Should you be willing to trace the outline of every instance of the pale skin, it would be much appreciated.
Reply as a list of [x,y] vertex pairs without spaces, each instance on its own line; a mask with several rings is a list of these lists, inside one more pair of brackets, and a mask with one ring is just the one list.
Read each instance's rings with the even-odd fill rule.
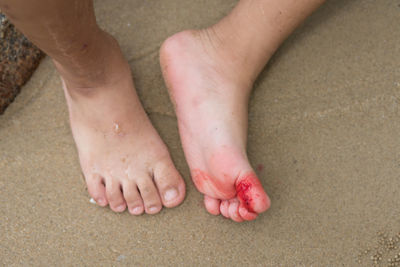
[[[71,127],[89,193],[100,206],[109,205],[114,212],[121,212],[127,209],[132,215],[156,214],[164,207],[170,208],[179,205],[185,197],[185,185],[181,176],[175,167],[165,146],[144,111],[136,94],[129,67],[114,39],[98,27],[95,19],[92,0],[0,0],[0,8],[27,37],[52,58],[61,77],[70,115]],[[204,204],[209,213],[224,216],[238,222],[254,219],[269,208],[270,200],[249,163],[246,152],[247,132],[247,108],[249,96],[255,79],[278,47],[293,30],[324,1],[317,0],[241,0],[228,16],[209,28],[180,32],[168,38],[163,44],[160,51],[160,62],[166,84],[175,107],[182,144],[194,183],[199,191],[204,194]]]

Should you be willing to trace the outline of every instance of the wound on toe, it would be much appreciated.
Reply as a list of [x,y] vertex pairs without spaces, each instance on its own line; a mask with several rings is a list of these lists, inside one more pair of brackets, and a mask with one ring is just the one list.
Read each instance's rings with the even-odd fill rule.
[[237,194],[241,202],[245,207],[248,211],[253,212],[255,211],[251,208],[251,206],[252,199],[249,193],[249,189],[250,189],[252,185],[250,183],[243,181],[242,181],[238,183],[236,187]]
[[251,212],[256,213],[253,208],[254,206],[254,202],[252,194],[252,188],[258,184],[258,180],[255,175],[255,174],[251,173],[247,175],[236,184],[236,190],[238,198],[241,203],[247,210]]

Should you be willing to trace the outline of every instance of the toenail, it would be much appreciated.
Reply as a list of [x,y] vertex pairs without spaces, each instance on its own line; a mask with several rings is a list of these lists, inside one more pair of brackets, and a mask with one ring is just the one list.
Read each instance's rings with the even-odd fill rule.
[[136,207],[132,209],[131,210],[132,213],[135,214],[140,214],[142,211],[142,207],[138,206],[139,207]]
[[101,198],[96,201],[99,205],[104,205],[105,204],[105,200]]
[[152,212],[157,212],[158,211],[158,207],[154,206],[148,208],[149,212],[154,213]]
[[125,209],[125,205],[123,204],[119,206],[116,208],[118,211],[121,211]]
[[178,194],[177,190],[175,189],[170,189],[166,191],[164,195],[164,199],[167,201],[170,201],[176,198]]

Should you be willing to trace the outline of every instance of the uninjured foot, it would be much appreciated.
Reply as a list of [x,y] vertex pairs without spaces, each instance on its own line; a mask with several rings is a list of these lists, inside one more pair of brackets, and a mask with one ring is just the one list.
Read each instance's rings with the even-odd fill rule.
[[267,210],[270,206],[270,202],[248,160],[246,153],[247,125],[247,111],[248,97],[252,87],[253,77],[247,75],[238,58],[229,54],[229,49],[219,42],[214,33],[210,29],[200,31],[187,31],[176,34],[165,41],[160,51],[160,59],[164,77],[172,99],[175,105],[181,139],[188,164],[191,170],[192,178],[198,190],[204,194],[204,201],[206,209],[212,214],[216,215],[220,214],[235,221],[252,220],[256,218],[258,214]]
[[141,105],[134,88],[129,66],[123,58],[118,45],[115,40],[106,34],[102,34],[97,43],[83,45],[81,60],[90,57],[87,63],[76,64],[86,68],[78,70],[65,69],[60,63],[55,63],[63,78],[64,88],[70,114],[71,127],[78,150],[82,169],[86,180],[89,193],[99,205],[104,206],[108,204],[113,211],[122,213],[127,207],[131,214],[138,215],[143,213],[154,214],[159,212],[164,207],[175,207],[183,201],[185,194],[185,185],[180,175],[174,166],[166,147],[153,127]]

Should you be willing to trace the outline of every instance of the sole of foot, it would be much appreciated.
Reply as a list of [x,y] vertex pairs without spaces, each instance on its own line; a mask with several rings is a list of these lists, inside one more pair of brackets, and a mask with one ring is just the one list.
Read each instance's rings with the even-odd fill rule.
[[270,201],[248,160],[246,152],[247,132],[247,106],[252,84],[245,80],[243,75],[238,73],[240,69],[235,66],[235,60],[229,61],[229,56],[223,44],[218,43],[218,38],[209,30],[187,31],[178,33],[167,39],[163,44],[160,51],[160,62],[163,74],[171,99],[174,104],[178,120],[179,131],[186,159],[191,170],[192,179],[198,190],[204,194],[205,207],[211,214],[224,216],[238,222],[255,219],[257,215],[267,210],[270,206]]

